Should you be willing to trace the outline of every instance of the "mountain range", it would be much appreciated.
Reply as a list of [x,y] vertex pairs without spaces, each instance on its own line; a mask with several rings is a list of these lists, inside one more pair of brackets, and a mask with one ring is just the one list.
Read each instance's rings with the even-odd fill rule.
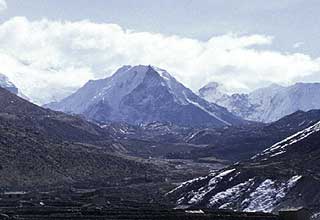
[[[2,190],[14,190],[74,186],[87,188],[94,187],[137,185],[147,186],[149,182],[158,184],[155,194],[174,183],[197,177],[181,184],[166,195],[181,208],[201,208],[205,207],[243,211],[255,211],[274,212],[284,208],[306,206],[314,212],[319,212],[320,184],[319,170],[320,118],[319,92],[320,84],[314,83],[298,83],[289,87],[274,85],[254,91],[249,94],[227,94],[219,83],[211,83],[200,89],[199,96],[179,82],[166,71],[153,66],[138,66],[123,66],[108,78],[89,81],[75,93],[59,102],[40,107],[18,96],[21,92],[4,75],[0,75],[0,107],[0,172],[2,176],[0,181]],[[213,171],[207,176],[209,170]]]
[[166,71],[152,66],[124,66],[116,71],[112,76],[101,80],[90,81],[77,91],[77,92],[57,103],[52,103],[45,106],[51,109],[75,114],[82,114],[87,118],[102,123],[115,121],[118,122],[126,122],[132,124],[150,123],[156,121],[173,123],[182,126],[206,126],[219,127],[242,124],[246,122],[240,118],[235,116],[222,107],[213,103],[210,103],[198,96],[179,82]]
[[[52,103],[46,107],[65,112],[84,115],[88,119],[110,128],[110,123],[114,122],[119,124],[111,127],[116,137],[122,137],[126,138],[125,145],[132,146],[129,150],[140,156],[164,156],[170,158],[174,158],[198,160],[204,158],[214,158],[225,161],[235,161],[247,159],[269,146],[292,134],[313,124],[320,120],[320,115],[318,111],[312,111],[308,112],[298,111],[287,117],[282,118],[270,124],[257,123],[234,120],[244,117],[242,109],[246,109],[246,112],[257,112],[257,107],[249,102],[249,96],[236,94],[230,96],[225,93],[222,86],[217,83],[210,83],[199,91],[200,96],[209,100],[218,100],[219,105],[210,104],[182,85],[166,71],[156,67],[139,65],[141,66],[124,66],[109,78],[89,82],[72,95],[57,103]],[[268,97],[278,93],[284,88],[273,84],[272,86],[252,92],[250,97]],[[220,100],[233,101],[228,103],[235,104],[235,108],[229,109],[234,115],[239,114],[237,118],[218,105],[229,106]],[[314,84],[296,84],[306,88]],[[134,147],[131,143],[140,144],[139,148]],[[136,141],[126,141],[132,138]],[[155,131],[155,127],[162,128]],[[114,131],[115,127],[119,128]]]
[[267,87],[255,90],[248,94],[238,94],[238,93],[230,95],[226,93],[221,84],[213,82],[211,82],[199,90],[199,96],[210,102],[212,102],[227,108],[232,113],[244,119],[263,122],[270,122],[275,121],[283,117],[299,110],[306,111],[320,108],[320,83],[297,83],[291,86],[286,87],[275,84],[273,84]]

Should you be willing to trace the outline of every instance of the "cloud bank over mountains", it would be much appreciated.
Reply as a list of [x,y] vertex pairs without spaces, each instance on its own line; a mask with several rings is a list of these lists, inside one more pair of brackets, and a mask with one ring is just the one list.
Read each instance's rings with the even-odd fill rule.
[[208,82],[213,81],[221,82],[231,91],[248,91],[272,83],[289,84],[299,81],[309,81],[320,80],[320,60],[306,54],[298,53],[282,53],[267,49],[274,41],[273,37],[262,35],[241,35],[229,34],[213,37],[206,41],[147,32],[139,32],[125,29],[116,24],[94,23],[87,20],[74,22],[44,20],[31,21],[24,17],[14,17],[0,25],[0,72],[5,74],[28,96],[35,102],[42,104],[48,101],[57,100],[68,94],[84,84],[89,79],[103,78],[110,75],[119,67],[123,65],[150,64],[166,69],[179,80],[192,89],[196,90]]
[[5,0],[0,0],[0,12],[6,10],[7,9],[7,5]]

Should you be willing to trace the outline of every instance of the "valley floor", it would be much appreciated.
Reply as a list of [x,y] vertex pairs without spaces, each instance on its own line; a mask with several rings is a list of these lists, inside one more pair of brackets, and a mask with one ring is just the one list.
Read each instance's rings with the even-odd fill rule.
[[[167,203],[160,203],[146,200],[145,202],[133,200],[131,193],[136,190],[141,190],[140,185],[120,188],[108,188],[96,190],[95,189],[87,190],[81,189],[60,190],[42,193],[37,193],[13,192],[10,194],[6,193],[1,195],[0,206],[0,219],[28,220],[59,219],[129,219],[161,219],[165,220],[176,219],[202,219],[206,219],[243,220],[247,219],[254,220],[279,220],[277,216],[271,214],[255,213],[237,213],[225,211],[201,210],[176,210]],[[143,186],[147,193],[152,188],[159,187],[152,184]],[[124,195],[120,199],[119,195]]]

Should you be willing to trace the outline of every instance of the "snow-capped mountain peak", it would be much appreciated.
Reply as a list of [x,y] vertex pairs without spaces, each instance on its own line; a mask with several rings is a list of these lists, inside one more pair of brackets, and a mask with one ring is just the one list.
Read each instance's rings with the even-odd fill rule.
[[0,87],[4,88],[11,92],[15,94],[18,94],[18,90],[16,86],[10,81],[8,77],[3,74],[0,73]]
[[219,102],[223,102],[225,100],[229,98],[229,97],[226,93],[226,91],[223,86],[219,83],[215,82],[211,82],[207,84],[199,90],[199,95],[204,98],[208,101],[215,103]]
[[136,66],[124,66],[119,69],[111,76],[107,78],[99,80],[91,80],[84,86],[75,93],[58,103],[52,103],[47,107],[62,111],[86,115],[88,118],[102,122],[111,121],[122,121],[134,124],[147,123],[155,121],[164,122],[169,122],[180,125],[204,126],[202,125],[221,126],[243,123],[243,121],[230,113],[224,108],[214,104],[209,103],[195,94],[189,89],[179,82],[166,70],[150,65],[140,65]]

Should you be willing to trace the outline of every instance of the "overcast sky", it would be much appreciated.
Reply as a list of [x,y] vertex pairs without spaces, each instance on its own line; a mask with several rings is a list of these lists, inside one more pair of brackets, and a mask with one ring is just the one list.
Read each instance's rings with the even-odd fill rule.
[[288,85],[298,81],[320,81],[320,47],[318,43],[320,38],[319,21],[320,2],[316,0],[190,0],[37,0],[0,0],[0,72],[5,74],[28,96],[38,103],[44,103],[61,97],[73,91],[90,79],[105,78],[123,64],[152,64],[166,69],[179,80],[195,91],[200,87],[210,81],[217,81],[224,84],[231,91],[248,91],[273,83]]

